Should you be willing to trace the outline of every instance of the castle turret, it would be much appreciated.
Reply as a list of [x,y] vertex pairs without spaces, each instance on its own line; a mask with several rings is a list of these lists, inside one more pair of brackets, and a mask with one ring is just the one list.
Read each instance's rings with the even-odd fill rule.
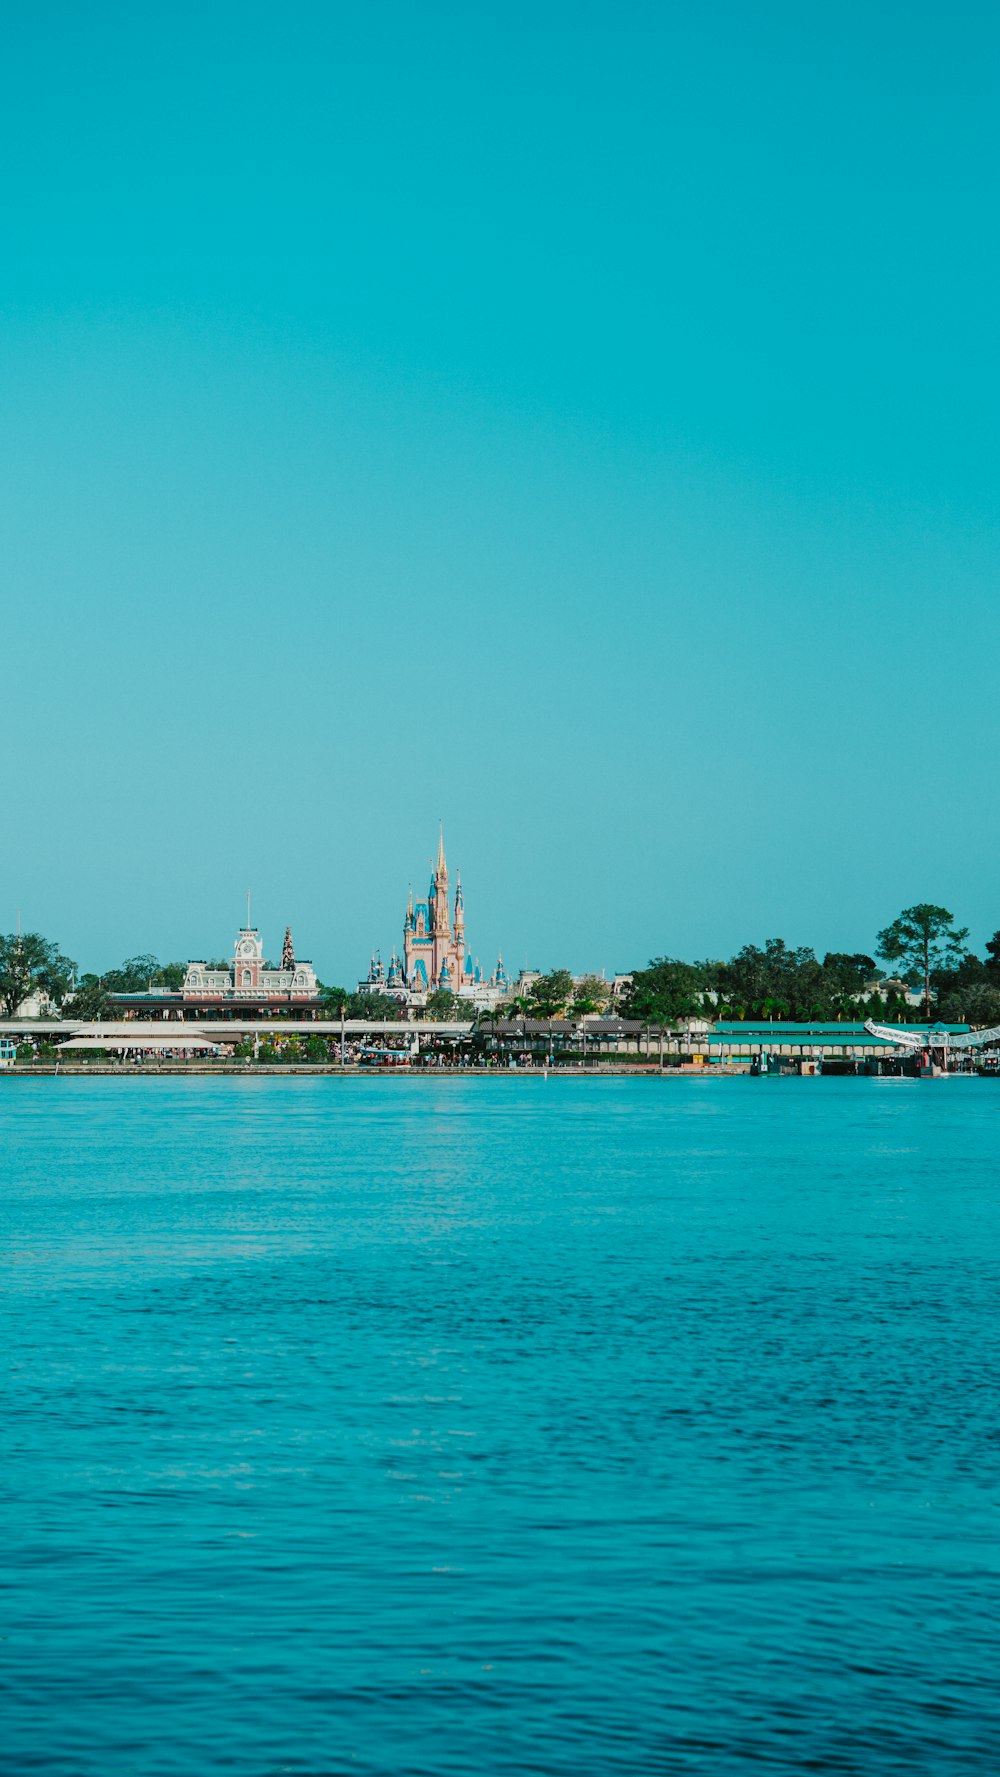
[[293,942],[290,927],[286,927],[283,945],[281,967],[283,971],[295,971],[295,958]]
[[464,901],[461,884],[460,871],[457,876],[454,906],[454,927],[456,947],[460,946],[464,941]]

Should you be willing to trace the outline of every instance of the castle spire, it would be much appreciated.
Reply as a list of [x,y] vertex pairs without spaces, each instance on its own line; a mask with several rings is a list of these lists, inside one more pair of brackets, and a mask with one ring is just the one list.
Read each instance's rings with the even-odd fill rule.
[[439,829],[439,843],[436,866],[434,871],[429,899],[432,935],[438,940],[444,942],[450,940],[450,917],[448,903],[448,873],[443,840],[443,822]]
[[454,908],[454,922],[456,943],[460,943],[464,932],[464,899],[462,889],[460,871],[457,875]]
[[281,968],[290,971],[295,970],[295,955],[290,927],[286,927],[283,946]]

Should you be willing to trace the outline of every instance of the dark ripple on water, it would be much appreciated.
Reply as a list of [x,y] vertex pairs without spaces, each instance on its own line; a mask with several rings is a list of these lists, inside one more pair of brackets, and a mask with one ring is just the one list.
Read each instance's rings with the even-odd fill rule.
[[848,1772],[992,1772],[1000,1739],[997,1585],[1000,1218],[994,1158],[1000,1098],[991,1082],[354,1082],[9,1082],[0,1099],[8,1286],[2,1770],[88,1776],[383,1773]]

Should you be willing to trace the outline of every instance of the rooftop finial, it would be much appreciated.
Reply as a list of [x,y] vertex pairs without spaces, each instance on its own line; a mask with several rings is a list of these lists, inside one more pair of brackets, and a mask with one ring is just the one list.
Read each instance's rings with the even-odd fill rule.
[[439,824],[439,844],[437,864],[438,873],[442,874],[446,874],[447,869],[443,837],[443,820]]

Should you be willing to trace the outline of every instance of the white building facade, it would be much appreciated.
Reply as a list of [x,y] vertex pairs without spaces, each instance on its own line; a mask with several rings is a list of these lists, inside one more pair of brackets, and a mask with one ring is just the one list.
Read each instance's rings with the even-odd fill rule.
[[183,999],[200,1001],[217,998],[231,1002],[255,1002],[264,999],[316,999],[319,994],[319,983],[311,961],[296,961],[289,931],[286,935],[281,968],[267,967],[259,930],[247,926],[238,932],[231,965],[225,969],[214,969],[203,961],[190,961],[187,966],[182,991]]

